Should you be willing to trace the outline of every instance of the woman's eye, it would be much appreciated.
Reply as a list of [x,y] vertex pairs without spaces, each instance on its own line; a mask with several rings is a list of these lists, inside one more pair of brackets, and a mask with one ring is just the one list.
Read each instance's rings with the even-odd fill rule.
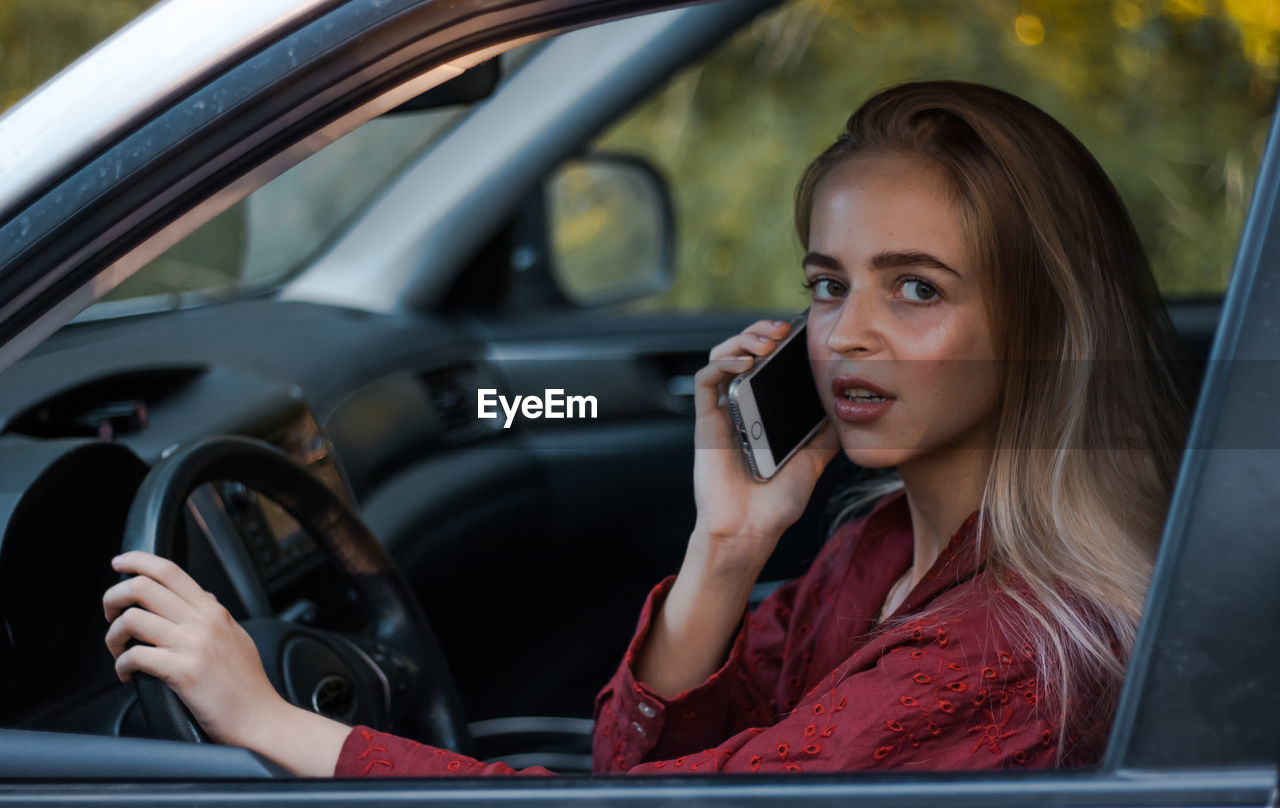
[[813,298],[817,300],[825,300],[843,297],[847,290],[843,284],[833,279],[820,277],[811,281],[805,281],[804,286],[811,291]]
[[902,289],[907,299],[916,302],[928,302],[938,296],[938,290],[929,283],[921,280],[910,279],[903,282]]

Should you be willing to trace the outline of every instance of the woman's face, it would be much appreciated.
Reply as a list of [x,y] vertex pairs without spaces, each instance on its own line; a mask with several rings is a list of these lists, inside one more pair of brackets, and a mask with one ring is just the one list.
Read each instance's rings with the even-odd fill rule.
[[990,448],[993,444],[998,384],[995,350],[984,297],[985,283],[981,268],[973,265],[960,214],[953,207],[945,177],[925,164],[904,156],[870,155],[851,158],[830,171],[815,190],[804,270],[811,293],[807,340],[812,370],[826,410],[838,429],[844,452],[854,463],[868,467],[900,466],[914,460],[956,450]]

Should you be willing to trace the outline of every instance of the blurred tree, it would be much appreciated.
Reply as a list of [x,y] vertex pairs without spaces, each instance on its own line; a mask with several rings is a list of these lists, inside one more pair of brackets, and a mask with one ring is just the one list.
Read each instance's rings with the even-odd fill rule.
[[600,139],[602,149],[643,153],[672,179],[681,228],[677,286],[643,308],[803,308],[798,241],[791,226],[791,192],[805,164],[834,138],[853,109],[876,89],[910,79],[951,78],[988,83],[1027,98],[1058,118],[1091,149],[1115,182],[1130,209],[1166,295],[1217,295],[1225,286],[1275,101],[1280,33],[1280,4],[1273,0],[1088,0],[797,0],[761,18],[708,59],[683,73]]
[[0,109],[7,108],[142,12],[158,0],[0,0]]
[[[795,0],[762,17],[706,60],[683,72],[599,140],[600,147],[644,154],[672,180],[679,218],[678,281],[673,291],[643,304],[650,308],[801,308],[804,304],[790,201],[795,182],[807,161],[831,141],[855,106],[878,88],[913,78],[958,78],[992,84],[1027,98],[1061,120],[1091,149],[1120,189],[1146,245],[1162,287],[1171,296],[1219,294],[1226,284],[1280,81],[1280,0]],[[0,105],[6,108],[156,0],[0,0]],[[195,274],[161,284],[174,290],[204,283]],[[141,293],[139,287],[119,290],[121,297]]]

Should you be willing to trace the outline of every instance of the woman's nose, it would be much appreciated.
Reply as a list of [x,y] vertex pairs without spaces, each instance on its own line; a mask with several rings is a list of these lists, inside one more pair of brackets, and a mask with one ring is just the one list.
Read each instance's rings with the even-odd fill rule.
[[850,289],[844,298],[828,333],[826,343],[828,348],[835,353],[846,355],[855,354],[872,355],[880,349],[881,343],[874,306],[873,295],[868,291],[857,291]]

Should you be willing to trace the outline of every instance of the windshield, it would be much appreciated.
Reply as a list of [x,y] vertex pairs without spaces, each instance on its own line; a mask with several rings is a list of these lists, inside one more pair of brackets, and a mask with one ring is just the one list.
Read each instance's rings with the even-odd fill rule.
[[[202,225],[102,297],[76,319],[89,320],[177,308],[268,291],[277,287],[320,253],[411,163],[427,151],[475,108],[476,104],[459,104],[413,111],[395,110],[360,127],[312,155]],[[533,41],[500,55],[500,85],[545,43]]]
[[352,217],[369,203],[406,163],[438,141],[471,107],[460,106],[443,109],[394,114],[371,121],[295,166],[209,221],[120,284],[85,313],[91,318],[179,307],[185,304],[238,296],[275,287],[326,246]]

